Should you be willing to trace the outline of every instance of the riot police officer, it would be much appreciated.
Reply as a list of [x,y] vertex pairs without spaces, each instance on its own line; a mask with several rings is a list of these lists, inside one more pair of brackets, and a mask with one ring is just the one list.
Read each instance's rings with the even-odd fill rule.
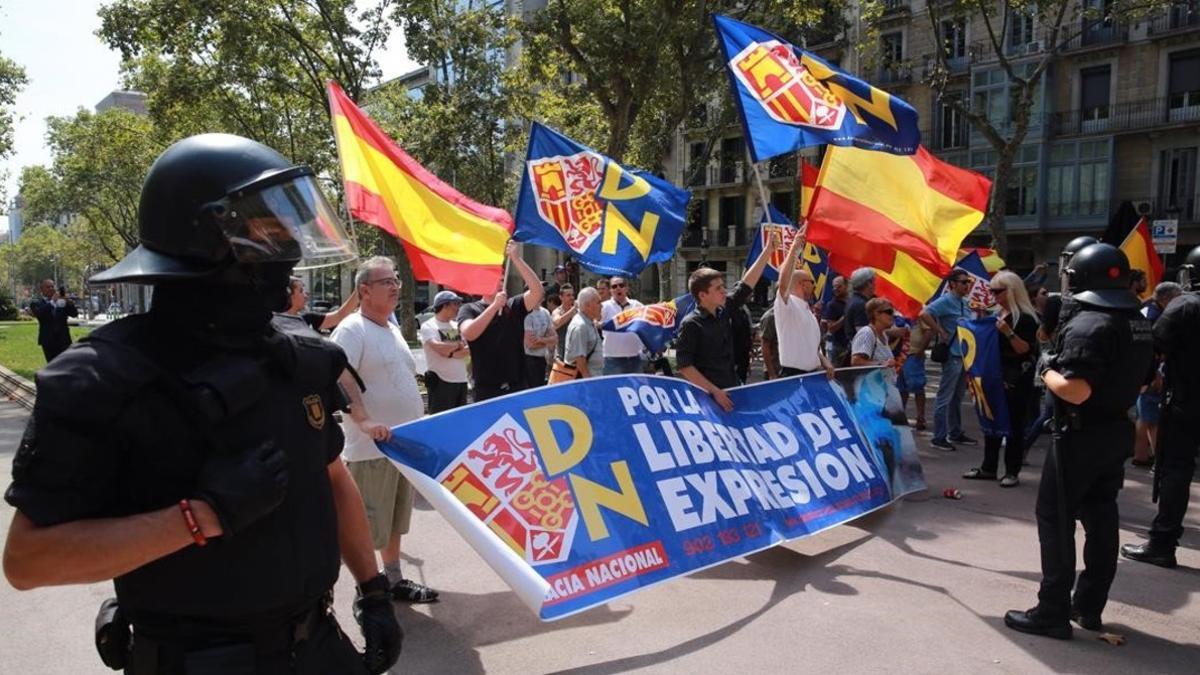
[[[1118,536],[1117,495],[1123,484],[1123,463],[1132,451],[1133,429],[1126,413],[1151,371],[1153,357],[1149,323],[1138,313],[1139,300],[1129,289],[1130,266],[1123,252],[1108,244],[1090,244],[1074,254],[1068,266],[1068,288],[1080,309],[1059,331],[1054,354],[1041,376],[1056,400],[1054,444],[1044,466],[1036,504],[1043,577],[1036,606],[1026,611],[1010,610],[1004,623],[1015,630],[1063,639],[1071,637],[1071,619],[1090,630],[1098,630],[1116,568]],[[1074,519],[1078,517],[1085,529],[1084,570],[1075,581]]]
[[[100,327],[37,374],[38,399],[13,463],[13,481],[5,497],[16,509],[4,555],[5,576],[19,589],[113,579],[117,598],[97,622],[97,646],[106,665],[133,675],[381,673],[399,656],[401,635],[384,576],[378,573],[360,496],[339,457],[344,437],[330,414],[343,404],[336,382],[346,358],[333,344],[280,331],[271,324],[272,311],[284,309],[291,271],[302,258],[310,266],[348,261],[355,254],[309,168],[293,165],[271,148],[237,136],[208,134],[185,139],[168,148],[149,169],[139,204],[139,247],[92,281],[154,284],[152,310]],[[356,610],[366,643],[366,654],[358,655],[330,612],[331,589],[340,570],[340,557],[360,584]]]
[[1189,253],[1180,275],[1181,284],[1190,291],[1172,301],[1154,325],[1154,346],[1164,358],[1164,397],[1155,459],[1154,496],[1158,501],[1158,510],[1149,531],[1149,542],[1138,545],[1127,544],[1121,547],[1123,557],[1169,568],[1176,567],[1175,550],[1183,531],[1182,522],[1187,510],[1191,483],[1200,446],[1200,296],[1197,292],[1200,288],[1200,245]]

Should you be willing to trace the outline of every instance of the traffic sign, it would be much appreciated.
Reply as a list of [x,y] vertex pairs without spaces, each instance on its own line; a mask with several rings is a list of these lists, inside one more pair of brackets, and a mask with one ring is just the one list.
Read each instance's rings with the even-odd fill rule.
[[1151,231],[1152,238],[1156,252],[1163,254],[1174,254],[1176,250],[1178,227],[1178,221],[1173,219],[1171,220],[1154,220],[1152,224]]

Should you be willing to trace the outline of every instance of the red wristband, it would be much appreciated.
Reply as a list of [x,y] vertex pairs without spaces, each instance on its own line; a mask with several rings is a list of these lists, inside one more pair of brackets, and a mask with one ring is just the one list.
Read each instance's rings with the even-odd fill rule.
[[191,506],[190,501],[186,499],[182,499],[178,504],[185,520],[186,525],[196,545],[201,546],[206,546],[207,539],[199,525]]

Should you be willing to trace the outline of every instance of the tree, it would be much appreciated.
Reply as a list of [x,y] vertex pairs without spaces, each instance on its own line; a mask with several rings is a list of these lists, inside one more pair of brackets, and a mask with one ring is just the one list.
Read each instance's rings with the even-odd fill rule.
[[[944,45],[947,38],[941,35],[943,20],[976,17],[986,33],[985,49],[989,56],[994,56],[1009,81],[1009,116],[1002,120],[992,118],[987,110],[977,108],[968,98],[951,95],[951,72],[946,48],[934,48],[935,63],[925,76],[941,105],[955,109],[982,135],[998,155],[993,175],[993,187],[987,211],[987,224],[992,237],[992,245],[1002,256],[1007,254],[1006,201],[1015,156],[1025,140],[1038,105],[1038,93],[1046,71],[1070,42],[1085,32],[1143,14],[1163,4],[1152,0],[1135,3],[1103,3],[1101,8],[1080,4],[1074,0],[943,0],[927,4],[930,31],[935,45]],[[1013,20],[1026,20],[1031,16],[1041,28],[1045,50],[1035,60],[1016,63],[1005,47],[1005,40]],[[875,17],[879,16],[879,3],[875,3]]]
[[[0,54],[0,159],[4,158],[11,153],[13,145],[13,135],[15,116],[11,108],[15,104],[16,96],[28,81],[23,68],[13,61]],[[0,203],[6,200],[2,187],[0,187]]]

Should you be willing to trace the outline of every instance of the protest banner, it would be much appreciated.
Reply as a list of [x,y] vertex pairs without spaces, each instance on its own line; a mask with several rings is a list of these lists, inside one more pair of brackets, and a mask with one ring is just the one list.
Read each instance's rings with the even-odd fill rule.
[[391,440],[379,445],[424,496],[543,620],[562,618],[654,584],[841,524],[925,486],[916,449],[900,410],[887,409],[887,386],[879,369],[849,369],[832,382],[822,374],[781,379],[729,390],[736,409],[726,414],[703,391],[684,380],[652,376],[611,376],[530,390],[450,411],[396,427]]

